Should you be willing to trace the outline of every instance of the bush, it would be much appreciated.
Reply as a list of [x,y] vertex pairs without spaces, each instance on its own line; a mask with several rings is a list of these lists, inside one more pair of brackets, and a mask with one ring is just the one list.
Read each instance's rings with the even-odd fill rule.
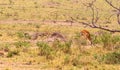
[[117,44],[115,43],[120,42],[120,36],[118,34],[117,36],[113,36],[112,39],[113,44]]
[[17,41],[19,42],[15,42],[14,44],[17,48],[24,47],[29,47],[30,46],[30,42],[22,41]]
[[97,36],[92,35],[92,37],[94,37],[93,43],[96,44],[103,44],[103,47],[108,49],[112,49],[118,45],[118,42],[120,42],[120,36],[116,35],[118,36],[113,36],[109,33],[105,32],[105,33],[96,37]]
[[4,49],[5,52],[8,52],[10,49],[10,44],[5,44]]
[[100,36],[90,35],[92,36],[92,40],[93,44],[101,44],[102,42],[101,41],[101,37]]
[[0,49],[1,50],[5,50],[3,51],[8,52],[10,50],[11,46],[11,44],[7,43],[3,44],[1,44]]
[[80,33],[76,33],[76,35],[74,37],[74,43],[78,46],[80,47],[81,45],[86,46],[84,45],[88,45],[87,41],[84,37],[84,35],[83,37]]
[[30,39],[31,38],[30,35],[26,34],[23,32],[17,32],[17,37],[21,39],[21,38]]
[[65,65],[70,64],[74,65],[72,66],[77,66],[81,64],[80,59],[80,57],[75,55],[76,56],[72,56],[68,54],[67,54],[64,59],[64,62],[63,62]]
[[69,53],[70,52],[70,48],[72,44],[72,41],[69,41],[64,43],[59,41],[55,41],[53,44],[53,48],[54,46],[57,51],[59,50],[62,51],[66,53]]
[[15,55],[19,55],[19,51],[17,50],[13,50],[15,51],[9,51],[7,55],[7,57],[13,57]]
[[40,51],[40,55],[44,55],[48,58],[51,58],[52,56],[53,50],[52,49],[47,43],[43,42],[37,42],[37,46],[38,46]]
[[102,55],[95,55],[94,58],[98,60],[96,61],[102,62],[108,64],[120,64],[120,52],[111,52],[113,53],[109,53]]
[[64,64],[69,64],[70,62],[70,55],[66,55],[64,59]]
[[20,38],[24,38],[24,32],[17,32],[17,36]]
[[110,43],[112,43],[112,36],[108,33],[106,33],[102,35],[101,38],[101,42],[103,43],[103,47],[108,48],[106,47],[110,47]]

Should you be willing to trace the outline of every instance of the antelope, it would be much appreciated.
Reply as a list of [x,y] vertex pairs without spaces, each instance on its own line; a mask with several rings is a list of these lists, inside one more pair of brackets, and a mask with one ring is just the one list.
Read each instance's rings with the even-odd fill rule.
[[86,39],[86,41],[87,39],[90,44],[91,45],[92,45],[92,41],[91,36],[88,30],[83,30],[79,33]]

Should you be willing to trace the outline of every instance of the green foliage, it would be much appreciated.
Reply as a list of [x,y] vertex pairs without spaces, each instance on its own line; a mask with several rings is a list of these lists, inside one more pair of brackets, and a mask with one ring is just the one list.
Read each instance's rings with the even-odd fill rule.
[[111,52],[113,53],[109,53],[102,55],[94,55],[94,58],[98,60],[96,61],[99,61],[101,63],[102,62],[108,64],[120,64],[120,52]]
[[91,36],[93,40],[92,39],[94,45],[95,44],[101,44],[102,43],[101,40],[101,36],[96,36],[92,34],[91,35]]
[[7,55],[7,57],[13,57],[15,55],[19,55],[19,51],[17,50],[12,50],[14,51],[9,51]]
[[24,47],[30,47],[30,42],[22,41],[17,41],[19,42],[15,42],[14,44],[17,48]]
[[78,57],[74,58],[73,58],[71,62],[73,66],[76,66],[80,64],[82,62],[80,62]]
[[24,32],[17,32],[17,37],[21,39],[21,38],[30,39],[30,36],[25,34]]
[[76,31],[74,39],[75,38],[76,39],[81,37],[81,35],[78,31],[77,33]]
[[35,28],[40,28],[40,25],[37,25],[36,23]]
[[94,44],[103,44],[103,47],[109,49],[111,49],[117,46],[120,41],[120,36],[118,35],[112,36],[112,34],[105,32],[104,34],[100,35],[97,36],[97,37],[93,35],[92,36],[94,40],[93,41]]
[[53,52],[52,48],[46,43],[44,42],[37,42],[37,46],[38,46],[40,51],[40,55],[44,55],[47,56],[48,59],[50,56],[50,59]]
[[69,64],[70,62],[70,55],[66,55],[64,59],[64,64]]
[[111,42],[112,36],[108,33],[106,33],[102,35],[101,38],[101,42],[102,42],[104,47],[106,48],[107,46],[108,48]]
[[2,43],[4,44],[0,44],[0,50],[5,50],[3,51],[8,52],[10,50],[11,46],[11,44],[7,43]]
[[66,55],[64,59],[64,64],[68,65],[66,64],[73,64],[71,65],[76,66],[80,64],[82,62],[78,61],[80,60],[80,57],[75,55],[76,56],[71,56],[70,54],[66,54]]
[[117,36],[113,36],[112,39],[113,44],[118,43],[116,42],[120,42],[120,36],[118,34]]
[[66,53],[69,53],[70,52],[70,48],[72,44],[72,41],[68,41],[63,43],[64,42],[56,41],[53,43],[53,47],[55,47],[55,49],[62,51]]
[[67,41],[69,42],[65,42],[66,49],[67,47],[69,49],[71,47],[72,43],[72,41]]
[[10,49],[10,44],[5,44],[4,49],[4,51],[8,52]]
[[82,45],[87,45],[87,43],[86,39],[85,39],[82,37],[78,38],[75,38],[74,41],[76,45],[80,47]]
[[24,38],[24,32],[17,32],[17,36],[20,38]]

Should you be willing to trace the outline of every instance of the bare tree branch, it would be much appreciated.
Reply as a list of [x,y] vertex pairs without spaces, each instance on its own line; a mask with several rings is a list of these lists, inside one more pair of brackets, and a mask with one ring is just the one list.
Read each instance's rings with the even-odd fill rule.
[[119,8],[115,7],[112,3],[107,0],[105,0],[110,6],[117,10],[120,10]]
[[82,24],[90,27],[93,28],[101,29],[107,31],[114,33],[116,32],[120,32],[120,30],[115,30],[103,27],[99,26],[94,25],[96,26],[94,26],[84,22],[79,22],[77,23],[82,23]]
[[112,14],[106,19],[108,20],[112,19],[110,18],[112,17],[117,14]]
[[[80,22],[75,19],[71,18],[74,20],[79,23],[83,23],[82,24],[90,27],[93,28],[101,29],[106,31],[113,32],[113,33],[116,32],[120,32],[120,30],[115,29],[117,30],[114,29],[114,30],[110,28],[108,28],[101,26],[97,25],[97,23],[100,17],[99,18],[99,13],[96,6],[93,4],[97,1],[95,0],[94,0],[90,3],[87,4],[89,5],[87,5],[83,3],[84,7],[85,5],[86,7],[91,9],[92,11],[92,16],[90,17],[92,17],[91,21],[92,19],[91,23],[87,22]],[[107,0],[104,0],[108,3],[110,3],[108,4],[117,10],[119,10],[120,11],[119,9],[119,8],[116,7],[112,5],[112,3]],[[117,18],[119,25],[120,23],[120,12],[118,14],[117,12]],[[114,15],[112,15],[108,18],[110,18]]]
[[117,14],[117,19],[119,25],[120,23],[120,14]]
[[[94,27],[96,22],[97,23],[98,20],[98,11],[97,10],[95,11],[96,7],[94,6],[94,3],[96,2],[96,0],[93,0],[91,3],[88,3],[88,5],[83,3],[84,6],[86,6],[87,8],[90,8],[92,12],[92,19],[91,19],[92,21],[91,22]],[[95,13],[96,12],[96,13]]]
[[114,12],[116,13],[117,19],[118,24],[120,25],[120,8],[115,7],[110,1],[106,0],[105,0],[111,7],[115,9]]

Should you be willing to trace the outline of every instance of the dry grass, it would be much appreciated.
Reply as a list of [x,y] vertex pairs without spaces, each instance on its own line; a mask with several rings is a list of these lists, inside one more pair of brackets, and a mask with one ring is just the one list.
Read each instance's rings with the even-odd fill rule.
[[[110,65],[104,63],[100,64],[94,57],[94,55],[104,54],[106,53],[113,52],[110,50],[105,50],[105,48],[102,48],[102,45],[99,45],[99,48],[95,47],[87,49],[88,46],[82,46],[82,45],[78,43],[82,41],[80,40],[78,40],[78,42],[72,44],[70,49],[67,52],[62,50],[67,50],[64,48],[61,49],[57,47],[57,44],[51,45],[52,50],[51,52],[53,53],[45,55],[47,54],[40,55],[40,50],[36,45],[36,43],[32,42],[28,45],[29,43],[20,42],[25,40],[30,40],[23,37],[24,38],[22,38],[17,35],[17,32],[28,32],[32,33],[32,32],[36,31],[36,26],[37,25],[33,23],[31,24],[24,24],[20,23],[22,24],[1,24],[1,32],[2,36],[0,37],[1,41],[1,42],[0,46],[2,50],[3,49],[7,48],[10,50],[7,52],[12,52],[10,51],[14,52],[10,54],[14,54],[12,56],[6,52],[5,55],[0,57],[1,62],[0,66],[1,70],[7,69],[14,70],[19,70],[23,69],[28,70],[30,69],[35,70],[33,69],[42,70],[49,70],[47,69],[54,70],[60,69],[67,70],[79,70],[90,69],[95,70],[104,69],[111,70],[115,70],[119,69],[119,65],[115,64],[117,65],[108,64]],[[84,28],[80,28],[76,26],[68,26],[54,25],[38,24],[36,24],[40,26],[40,28],[37,28],[38,31],[43,32],[45,31],[50,32],[58,31],[64,34],[69,40],[75,38],[76,36],[76,33],[78,33]],[[85,28],[89,30],[90,29],[91,34],[97,31],[97,30]],[[35,41],[39,42],[40,38],[39,38]],[[17,42],[15,45],[14,42]],[[80,37],[77,36],[79,39]],[[18,47],[18,48],[15,47],[19,46]],[[6,56],[10,55],[9,56],[9,57]],[[44,48],[43,50],[45,50]],[[17,51],[19,52],[16,52]]]
[[[73,23],[73,26],[70,26],[70,23],[66,22],[62,22],[70,19],[68,16],[76,17],[77,15],[81,15],[78,17],[80,22],[81,21],[90,21],[90,15],[91,11],[87,9],[83,8],[83,6],[80,2],[87,2],[92,0],[65,0],[14,0],[10,4],[9,0],[0,0],[0,11],[1,10],[0,15],[1,13],[0,20],[0,50],[5,54],[2,56],[0,56],[0,70],[52,70],[118,70],[120,69],[120,65],[118,64],[107,64],[101,61],[100,63],[97,59],[94,58],[100,55],[104,55],[108,53],[117,52],[115,51],[120,51],[119,48],[119,35],[118,33],[112,34],[108,34],[109,39],[106,39],[105,36],[100,37],[99,34],[98,41],[97,38],[94,42],[97,47],[92,47],[88,45],[87,45],[85,40],[81,38],[79,34],[82,29],[86,29],[91,32],[92,38],[96,37],[93,35],[98,31],[100,31],[98,29],[94,29],[87,27],[86,28],[82,25],[77,23]],[[41,39],[46,39],[46,37],[43,38],[39,36],[37,40],[31,40],[25,36],[24,37],[24,33],[27,33],[32,34],[37,31],[42,32],[48,32],[50,33],[55,32],[59,32],[63,34],[68,40],[72,40],[74,42],[72,43],[62,43],[60,42],[48,43],[37,45],[36,44],[36,43],[41,41]],[[111,27],[112,28],[120,29],[120,27],[116,24],[115,19],[117,18],[113,17],[111,18],[111,23],[106,23],[107,20],[105,18],[109,16],[110,14],[106,13],[112,9],[103,1],[105,0],[99,0],[96,4],[100,9],[101,14],[100,12],[101,17],[100,20],[106,20],[104,21],[99,21],[98,24],[103,25],[107,25]],[[106,49],[110,47],[108,46],[118,46],[116,49]],[[54,20],[55,20],[59,21],[56,23],[50,22]],[[101,5],[105,5],[102,8],[101,7]],[[44,22],[40,22],[44,20],[46,21]],[[99,39],[103,38],[103,40],[99,40]],[[116,43],[112,43],[113,40]],[[56,15],[58,15],[57,19]],[[116,37],[111,37],[114,36]],[[109,42],[104,42],[107,41]]]

